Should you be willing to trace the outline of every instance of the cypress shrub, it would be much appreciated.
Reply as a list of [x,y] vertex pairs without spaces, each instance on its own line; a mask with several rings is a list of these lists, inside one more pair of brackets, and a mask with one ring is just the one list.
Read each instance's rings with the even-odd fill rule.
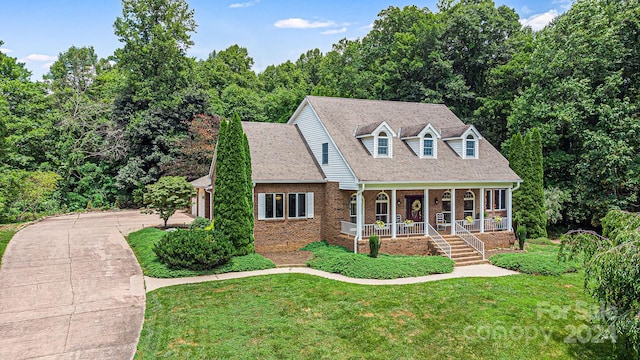
[[250,160],[247,153],[248,141],[245,145],[245,137],[239,116],[235,114],[229,122],[221,122],[220,132],[216,153],[214,205],[215,229],[229,239],[233,245],[235,255],[239,256],[254,253],[253,232],[253,200],[248,189],[248,184],[251,178],[251,170],[247,168],[247,164]]
[[520,250],[524,250],[524,246],[527,236],[527,229],[525,225],[518,225],[516,231],[516,236],[518,240]]
[[376,235],[372,235],[369,239],[370,257],[377,258],[381,244],[378,236]]

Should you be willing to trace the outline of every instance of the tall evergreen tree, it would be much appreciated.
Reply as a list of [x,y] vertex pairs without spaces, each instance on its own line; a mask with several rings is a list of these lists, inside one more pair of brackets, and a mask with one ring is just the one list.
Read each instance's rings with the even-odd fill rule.
[[246,196],[248,200],[248,213],[250,221],[250,226],[251,230],[250,235],[250,241],[252,245],[254,241],[253,231],[255,226],[254,221],[255,220],[254,215],[253,188],[251,157],[249,144],[247,136],[243,132],[243,139],[244,155],[245,163],[246,183],[246,187],[247,191]]
[[544,201],[545,197],[544,192],[543,158],[542,151],[542,140],[540,132],[538,128],[533,128],[529,133],[527,137],[528,141],[526,145],[529,148],[527,152],[530,157],[530,168],[529,172],[530,182],[528,190],[531,201],[531,209],[528,210],[531,214],[527,228],[529,236],[533,238],[543,237],[547,237],[546,226],[546,215]]
[[512,198],[513,206],[512,204],[513,221],[516,226],[521,224],[522,214],[523,209],[522,204],[524,180],[525,161],[523,139],[521,134],[518,132],[511,137],[509,147],[509,158],[510,166],[515,173],[523,180],[523,184],[521,184],[520,189],[514,192]]
[[543,171],[542,164],[542,149],[540,133],[535,128],[523,138],[519,132],[513,135],[510,142],[509,151],[510,166],[523,180],[520,189],[513,193],[513,216],[515,225],[526,225],[529,237],[534,238],[547,236],[546,229],[546,217],[544,203]]
[[214,209],[215,229],[218,234],[227,238],[233,243],[235,255],[246,255],[254,252],[253,233],[253,214],[252,199],[248,192],[248,178],[250,178],[250,171],[247,167],[247,157],[245,149],[245,138],[239,116],[235,114],[227,124],[221,125],[221,131],[219,137],[216,158],[214,189]]

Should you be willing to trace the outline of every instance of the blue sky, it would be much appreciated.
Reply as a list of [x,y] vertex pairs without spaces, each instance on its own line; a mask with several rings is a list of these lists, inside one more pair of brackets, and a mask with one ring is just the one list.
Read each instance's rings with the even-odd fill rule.
[[[206,58],[211,51],[224,49],[234,44],[247,48],[255,63],[254,70],[261,71],[269,65],[296,59],[308,49],[318,48],[323,52],[331,50],[331,45],[345,37],[351,39],[360,38],[367,34],[379,11],[391,6],[415,5],[437,11],[437,0],[413,1],[385,0],[322,0],[318,1],[298,0],[188,0],[189,5],[195,12],[195,19],[198,25],[197,32],[191,36],[195,44],[187,54],[197,58]],[[113,32],[113,24],[116,18],[121,15],[121,1],[115,0],[0,0],[0,38],[4,43],[0,50],[26,64],[27,68],[32,71],[34,80],[39,80],[59,54],[72,46],[93,46],[99,57],[107,57],[121,46]],[[515,0],[493,0],[499,5],[506,5],[516,10],[524,24],[530,25],[537,30],[570,7],[572,0],[549,0],[537,1]]]

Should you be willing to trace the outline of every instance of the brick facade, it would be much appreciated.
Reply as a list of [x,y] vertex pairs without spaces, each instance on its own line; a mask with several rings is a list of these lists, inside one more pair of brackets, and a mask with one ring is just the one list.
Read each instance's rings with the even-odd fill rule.
[[[288,251],[298,250],[309,243],[322,240],[353,250],[353,237],[341,233],[341,221],[349,221],[350,213],[350,198],[355,191],[340,190],[337,181],[319,184],[257,184],[254,190],[255,242],[256,251],[261,252]],[[285,219],[258,220],[258,193],[283,193],[287,193],[314,192],[314,218],[299,219],[287,217],[287,202],[285,201]],[[435,250],[430,242],[421,237],[402,238],[383,238],[381,251],[390,254],[422,255],[435,254]],[[507,247],[515,241],[514,232],[503,231],[480,234],[473,233],[484,242],[487,250]],[[390,206],[396,206],[396,213],[406,219],[408,197],[425,195],[422,190],[398,190],[396,194],[396,203],[391,205],[391,191],[385,191],[389,197]],[[442,195],[445,190],[429,190],[429,223],[435,227],[435,214],[442,211]],[[376,197],[381,191],[364,191],[365,223],[375,223],[375,209]],[[464,191],[458,190],[456,194],[456,219],[462,219],[464,210]],[[358,241],[358,252],[368,253],[368,239]],[[479,189],[475,189],[476,199],[476,217],[483,207],[479,202]],[[495,215],[506,216],[506,211],[497,211]],[[438,204],[434,203],[437,196]]]
[[[321,240],[325,213],[325,184],[256,184],[254,191],[254,210],[255,226],[254,230],[255,244],[255,251],[260,252],[294,251],[298,250],[309,243]],[[258,193],[285,193],[284,209],[285,219],[278,219],[258,220]],[[288,218],[287,213],[288,205],[286,200],[288,193],[314,192],[314,218]]]

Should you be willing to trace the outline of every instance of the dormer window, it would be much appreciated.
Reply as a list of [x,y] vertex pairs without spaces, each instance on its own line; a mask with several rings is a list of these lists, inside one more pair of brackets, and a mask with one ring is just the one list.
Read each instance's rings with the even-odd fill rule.
[[428,133],[424,135],[423,144],[423,157],[433,157],[435,156],[434,145],[434,140],[432,134]]
[[354,134],[356,138],[360,140],[370,154],[375,158],[391,158],[393,155],[393,137],[397,137],[396,133],[391,128],[385,121],[373,123],[361,127],[357,127]]
[[432,124],[428,123],[423,123],[400,129],[401,138],[419,158],[432,159],[437,158],[437,142],[440,137],[440,133],[436,130]]
[[384,132],[380,132],[378,135],[378,147],[377,152],[378,156],[385,157],[389,156],[389,140],[388,135]]
[[465,156],[466,154],[466,158],[475,158],[476,156],[476,140],[474,136],[470,134],[466,138],[465,142],[466,150]]

